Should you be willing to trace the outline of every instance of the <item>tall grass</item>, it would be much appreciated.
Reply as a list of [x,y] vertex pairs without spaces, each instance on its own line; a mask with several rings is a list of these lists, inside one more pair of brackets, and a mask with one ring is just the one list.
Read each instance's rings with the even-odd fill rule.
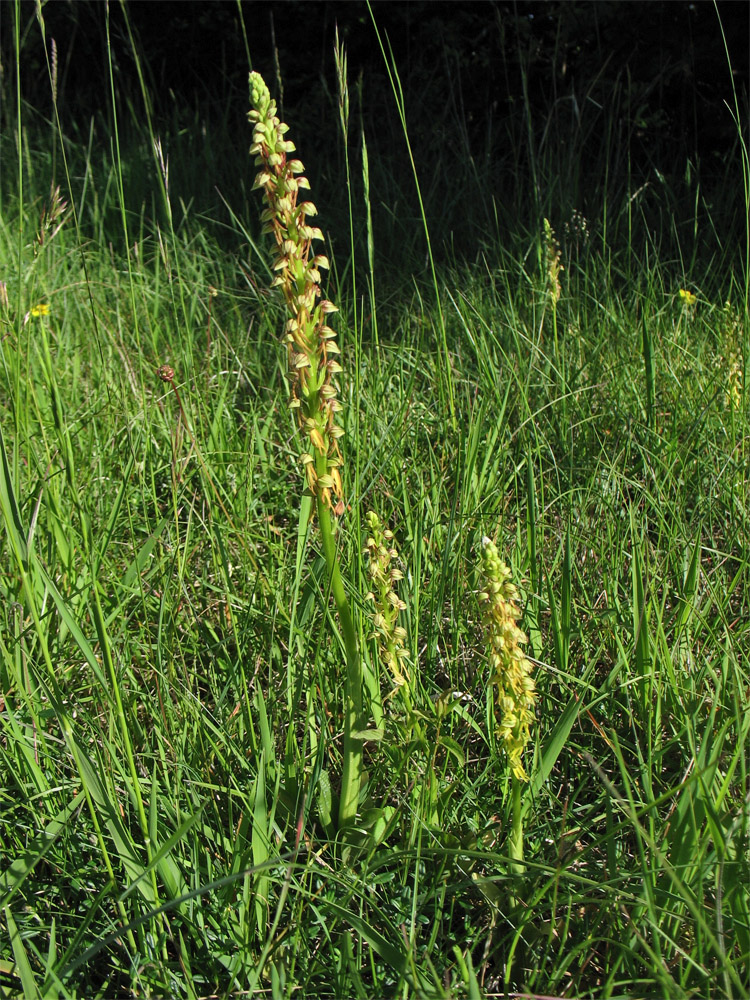
[[[249,200],[251,129],[232,163],[239,182],[211,225],[192,213],[167,123],[136,128],[145,92],[111,93],[110,146],[60,132],[58,146],[16,89],[14,130],[7,134],[0,226],[1,338],[0,774],[1,989],[9,996],[215,995],[480,997],[517,992],[588,997],[746,995],[750,981],[748,521],[745,276],[731,247],[736,220],[713,207],[714,237],[704,233],[709,210],[695,191],[653,182],[640,194],[605,108],[585,101],[575,143],[553,142],[564,103],[509,123],[508,155],[529,164],[506,206],[493,199],[496,160],[460,144],[413,157],[424,200],[419,208],[397,116],[378,130],[354,114],[349,137],[352,240],[333,240],[331,294],[340,306],[339,337],[350,376],[341,384],[349,473],[336,545],[350,582],[368,578],[359,518],[374,506],[398,539],[410,705],[397,695],[364,625],[359,636],[374,728],[365,744],[358,822],[364,848],[350,866],[334,850],[344,700],[343,636],[329,603],[325,557],[316,527],[299,516],[299,472],[278,333],[284,323]],[[475,569],[482,535],[492,536],[519,585],[538,695],[522,800],[523,866],[507,849],[519,809],[495,721]],[[560,246],[559,296],[551,296],[544,218]],[[586,180],[575,168],[593,142],[598,158]],[[425,281],[425,223],[432,236],[434,280]],[[365,589],[348,592],[357,620],[366,621]],[[360,185],[358,141],[365,134],[368,171]],[[312,177],[322,219],[326,195]],[[469,207],[456,192],[479,191]],[[387,161],[388,141],[405,151]]]

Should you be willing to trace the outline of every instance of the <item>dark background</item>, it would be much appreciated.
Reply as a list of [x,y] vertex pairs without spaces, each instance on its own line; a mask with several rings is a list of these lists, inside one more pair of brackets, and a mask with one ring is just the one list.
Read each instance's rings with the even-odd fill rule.
[[[440,88],[429,69],[439,71],[449,52],[465,93],[470,93],[473,115],[521,98],[521,63],[532,69],[529,84],[531,102],[545,103],[557,87],[586,87],[594,77],[614,79],[624,72],[649,98],[644,120],[657,115],[669,134],[706,153],[732,140],[733,130],[720,106],[731,97],[728,66],[715,6],[710,0],[657,2],[622,0],[457,3],[376,1],[372,8],[382,35],[387,36],[404,82]],[[242,2],[241,7],[229,0],[170,2],[137,0],[126,5],[131,28],[158,107],[172,95],[191,105],[217,100],[247,104],[245,34],[253,68],[274,79],[276,49],[287,103],[297,102],[312,88],[334,85],[332,50],[336,25],[347,46],[351,80],[362,74],[383,75],[383,61],[365,2]],[[48,39],[55,38],[60,56],[59,94],[62,108],[80,116],[100,109],[107,75],[106,4],[79,0],[50,0],[43,9]],[[747,92],[750,44],[750,4],[744,0],[718,3],[738,90]],[[34,4],[26,0],[22,88],[28,102],[44,106],[49,97],[49,83],[39,34],[30,22]],[[119,82],[130,88],[135,84],[135,68],[121,5],[109,4],[112,49]],[[3,0],[0,38],[4,69],[13,63],[12,3]]]
[[[700,178],[703,194],[714,188],[730,213],[734,186],[738,210],[742,202],[741,173],[727,174],[727,163],[738,158],[738,131],[730,113],[737,91],[743,128],[746,124],[750,39],[749,2],[595,0],[591,2],[379,2],[371,5],[383,43],[391,48],[404,90],[410,139],[425,182],[428,216],[469,247],[481,240],[480,212],[472,223],[473,202],[480,202],[484,219],[499,211],[519,225],[534,228],[545,214],[568,217],[573,207],[595,217],[605,202],[663,178],[679,199],[688,194],[683,178]],[[360,124],[366,133],[371,161],[383,167],[382,202],[387,206],[410,183],[403,139],[383,56],[367,5],[356,0],[337,3],[299,2],[133,2],[129,4],[52,0],[43,6],[48,52],[54,38],[58,55],[58,102],[63,133],[84,143],[91,120],[98,122],[96,137],[104,145],[112,120],[109,75],[110,51],[120,129],[143,127],[143,98],[136,67],[143,71],[156,131],[168,141],[174,190],[211,218],[222,210],[214,191],[233,191],[242,217],[251,218],[249,146],[247,79],[249,64],[265,76],[308,168],[317,202],[335,213],[345,208],[341,193],[342,159],[333,50],[336,27],[347,48],[353,113],[352,146],[356,176]],[[42,36],[31,0],[21,3],[21,90],[30,118],[52,119],[49,77]],[[0,48],[3,70],[2,127],[14,128],[14,4],[0,2]],[[475,157],[478,195],[470,200],[446,189],[458,169]],[[532,174],[543,152],[548,158],[546,184]],[[574,159],[578,165],[568,187],[549,179],[570,172]],[[394,228],[386,234],[392,244],[405,236]],[[131,179],[136,201],[145,186]],[[397,220],[407,232],[415,218]]]

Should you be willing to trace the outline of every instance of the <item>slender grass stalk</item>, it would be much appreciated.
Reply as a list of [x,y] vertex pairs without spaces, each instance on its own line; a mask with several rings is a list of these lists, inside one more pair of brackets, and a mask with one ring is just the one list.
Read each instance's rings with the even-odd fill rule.
[[366,226],[368,269],[368,286],[373,342],[377,349],[378,343],[377,303],[375,288],[375,251],[370,193],[370,176],[368,152],[364,128],[361,129],[362,172],[363,191],[366,214]]
[[508,852],[512,860],[511,871],[516,875],[521,875],[524,871],[523,859],[524,855],[522,797],[522,782],[514,773],[511,777],[511,827],[508,837]]
[[444,377],[447,404],[453,430],[458,426],[456,410],[454,382],[450,353],[448,347],[447,329],[442,302],[442,296],[438,278],[425,205],[419,178],[419,174],[413,152],[406,116],[406,104],[404,92],[390,45],[388,56],[377,25],[371,4],[368,0],[368,9],[383,57],[400,120],[420,209],[420,213],[425,237],[437,312],[440,337],[440,349],[442,353],[442,373]]
[[356,817],[361,780],[362,764],[362,733],[364,727],[362,695],[363,681],[361,664],[354,623],[345,591],[334,540],[330,512],[321,496],[316,496],[316,506],[324,552],[331,583],[331,590],[338,610],[347,658],[346,669],[342,784],[339,808],[339,827],[343,829],[353,824]]
[[300,191],[310,188],[301,161],[287,157],[296,147],[284,137],[289,127],[279,121],[267,87],[259,73],[250,74],[251,111],[248,118],[255,124],[251,151],[260,170],[253,187],[264,191],[268,206],[261,215],[264,231],[274,235],[277,248],[272,285],[281,288],[288,314],[285,330],[291,380],[291,403],[300,431],[306,438],[310,449],[301,456],[309,490],[314,497],[330,584],[339,615],[347,659],[344,718],[343,769],[339,819],[341,829],[353,824],[356,815],[362,769],[362,674],[356,630],[346,594],[333,534],[332,513],[339,515],[344,511],[343,488],[339,469],[342,463],[338,442],[344,432],[335,420],[340,408],[334,378],[342,370],[336,358],[339,353],[334,331],[327,323],[327,317],[338,310],[329,300],[321,299],[320,270],[330,267],[326,256],[312,254],[312,241],[323,239],[323,232],[307,223],[318,211],[310,201],[297,202]]
[[716,0],[714,4],[729,72],[734,107],[729,109],[737,131],[740,150],[740,161],[742,172],[745,228],[744,237],[744,266],[743,270],[744,296],[744,308],[746,315],[750,306],[750,151],[748,147],[747,130],[747,120],[741,114],[734,71],[723,24]]
[[[20,3],[16,3],[14,9],[14,38],[16,65],[15,91],[17,132],[17,179],[19,204],[23,205],[24,191],[24,169],[23,165],[24,133],[21,114],[21,86],[20,75],[21,29],[20,25],[21,15]],[[14,382],[12,395],[14,424],[12,469],[14,482],[18,482],[19,455],[21,423],[19,409],[19,401],[21,397],[21,366],[17,364],[14,368]],[[19,212],[17,240],[17,258],[15,262],[19,273],[22,273],[24,229],[23,220],[23,212]],[[17,288],[16,317],[16,339],[20,342],[23,293],[22,283],[18,282]]]
[[[558,306],[562,293],[560,274],[563,270],[560,248],[549,220],[546,217],[543,221],[543,236],[544,274],[546,296],[552,311],[553,337],[555,356],[555,365],[565,364],[560,353],[558,337]],[[562,379],[564,389],[565,385],[564,370],[563,368]]]
[[[118,119],[111,37],[109,3],[105,7],[105,31],[108,59],[110,93],[115,155],[115,171],[120,219],[125,246],[130,246],[123,171],[123,163],[120,147],[120,135]],[[138,347],[138,355],[142,357],[140,328],[135,300],[134,266],[131,253],[127,252],[126,256],[128,280],[135,336]],[[139,379],[142,407],[146,410],[145,381]]]
[[652,337],[648,318],[644,315],[642,319],[642,345],[646,385],[646,419],[647,425],[650,429],[654,429],[654,404],[655,382],[653,355]]

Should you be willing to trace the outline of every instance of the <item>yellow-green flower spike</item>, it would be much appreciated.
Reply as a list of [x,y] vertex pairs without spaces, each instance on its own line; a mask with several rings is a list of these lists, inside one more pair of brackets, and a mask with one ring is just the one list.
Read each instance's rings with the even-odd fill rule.
[[744,374],[744,366],[742,346],[741,323],[739,313],[732,309],[731,304],[728,300],[719,315],[719,337],[721,354],[717,361],[717,365],[724,364],[727,371],[727,382],[725,390],[725,404],[728,409],[739,412],[742,406]]
[[[257,171],[253,187],[262,191],[266,202],[261,217],[262,232],[272,235],[275,245],[272,286],[281,289],[287,314],[281,337],[287,348],[291,408],[302,438],[301,470],[314,503],[331,592],[337,608],[346,657],[346,671],[342,708],[343,748],[338,820],[340,834],[352,828],[356,821],[362,787],[363,735],[369,727],[363,704],[363,676],[357,629],[350,609],[335,542],[331,514],[341,516],[345,511],[338,439],[344,434],[336,418],[342,407],[337,397],[336,375],[341,372],[340,355],[329,319],[337,310],[320,292],[321,271],[328,268],[327,258],[313,250],[313,242],[324,239],[321,230],[309,223],[318,213],[313,203],[300,199],[300,192],[310,189],[300,160],[290,157],[296,146],[285,137],[289,128],[279,120],[267,86],[258,73],[249,74],[251,109],[247,115],[254,128],[251,149]],[[330,824],[330,808],[326,808],[323,820],[326,829]]]
[[547,290],[551,300],[555,304],[559,301],[562,293],[560,274],[564,269],[561,260],[560,248],[549,220],[545,218],[543,222],[543,236]]
[[516,623],[520,615],[517,589],[511,581],[511,570],[500,558],[496,545],[485,536],[482,540],[480,569],[481,587],[479,596],[487,645],[490,670],[490,683],[496,686],[497,734],[506,751],[513,775],[520,781],[529,781],[522,762],[523,752],[530,738],[530,728],[534,720],[535,687],[532,675],[532,666],[520,647],[528,640]]
[[727,386],[725,394],[725,400],[727,408],[731,410],[740,411],[742,405],[743,387],[743,367],[739,350],[733,350],[729,352],[727,359],[728,367],[728,375]]
[[395,685],[394,691],[407,684],[409,679],[406,664],[408,654],[404,644],[407,636],[406,630],[397,624],[399,614],[407,606],[397,595],[394,585],[404,577],[397,565],[398,554],[391,531],[385,528],[377,514],[371,511],[366,516],[366,522],[369,532],[364,552],[368,555],[367,572],[372,590],[365,597],[374,605],[371,617],[373,628],[372,638],[376,640],[381,659],[392,675]]
[[275,275],[271,286],[281,288],[289,317],[284,330],[291,386],[290,403],[307,448],[315,463],[304,463],[308,488],[338,514],[344,510],[340,469],[341,461],[338,440],[344,434],[334,415],[341,409],[335,378],[342,370],[337,358],[340,352],[327,318],[338,310],[333,304],[321,297],[320,272],[330,266],[326,256],[313,252],[312,243],[324,239],[321,230],[306,221],[318,213],[312,202],[298,200],[300,190],[310,189],[301,161],[288,157],[295,149],[294,143],[284,138],[289,128],[277,118],[276,106],[262,77],[253,71],[249,79],[251,109],[247,117],[254,125],[251,152],[259,169],[252,188],[264,191],[267,205],[261,216],[263,231],[274,236],[277,251],[272,265]]

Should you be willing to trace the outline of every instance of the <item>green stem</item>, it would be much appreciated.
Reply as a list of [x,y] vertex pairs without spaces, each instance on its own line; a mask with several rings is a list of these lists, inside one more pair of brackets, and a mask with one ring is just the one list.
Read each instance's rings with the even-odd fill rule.
[[513,775],[511,788],[512,802],[512,825],[508,841],[509,852],[511,859],[511,872],[516,875],[522,875],[524,871],[523,858],[523,835],[522,804],[522,783]]
[[347,664],[345,689],[343,763],[342,783],[339,812],[339,829],[352,826],[356,818],[362,771],[362,739],[359,734],[364,728],[362,697],[363,678],[355,627],[342,579],[332,528],[330,511],[321,497],[317,495],[316,504],[321,536],[332,592],[337,608],[346,651]]
[[558,340],[558,335],[557,312],[556,303],[553,297],[552,304],[553,336],[554,349],[555,355],[555,363],[558,367],[558,370],[562,371],[562,362],[560,356]]

